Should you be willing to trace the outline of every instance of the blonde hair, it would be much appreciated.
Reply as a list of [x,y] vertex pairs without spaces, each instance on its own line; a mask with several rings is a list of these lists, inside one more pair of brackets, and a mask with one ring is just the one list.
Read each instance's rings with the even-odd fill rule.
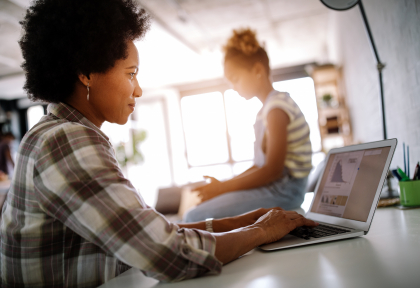
[[266,69],[269,74],[269,61],[268,56],[265,50],[259,43],[256,37],[256,33],[248,28],[243,29],[233,30],[233,35],[228,39],[227,43],[223,47],[223,51],[225,55],[224,62],[232,60],[243,66],[250,68],[257,62],[260,62]]

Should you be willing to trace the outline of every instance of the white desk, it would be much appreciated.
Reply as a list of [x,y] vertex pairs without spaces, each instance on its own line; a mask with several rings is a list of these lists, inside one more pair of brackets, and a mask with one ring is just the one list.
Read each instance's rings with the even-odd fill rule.
[[352,287],[420,287],[420,209],[406,210],[399,210],[395,208],[378,208],[375,214],[370,232],[362,237],[271,252],[266,252],[256,249],[250,254],[238,259],[223,267],[222,274],[215,276],[209,276],[168,284],[163,284],[153,279],[145,277],[138,269],[131,269],[118,277],[104,284],[100,288],[163,287],[179,288],[198,287],[202,288],[211,287],[223,288],[228,287],[236,288],[267,287]]

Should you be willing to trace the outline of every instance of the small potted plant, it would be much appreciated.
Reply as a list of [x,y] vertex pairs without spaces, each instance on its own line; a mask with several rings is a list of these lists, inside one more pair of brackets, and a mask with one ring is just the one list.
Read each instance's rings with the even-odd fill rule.
[[325,106],[331,106],[331,102],[333,98],[331,94],[327,93],[328,94],[324,94],[322,97],[322,100]]
[[340,105],[339,104],[335,98],[330,93],[326,93],[321,97],[320,106],[323,107],[331,107],[336,108]]

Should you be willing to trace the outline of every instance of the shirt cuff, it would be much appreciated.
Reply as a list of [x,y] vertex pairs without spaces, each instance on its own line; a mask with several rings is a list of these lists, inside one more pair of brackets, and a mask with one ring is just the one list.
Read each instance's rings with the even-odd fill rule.
[[181,253],[185,258],[198,265],[206,269],[198,274],[204,274],[205,272],[209,272],[213,274],[220,274],[221,272],[223,263],[218,260],[215,256],[216,244],[216,240],[214,236],[210,233],[206,231],[195,229],[189,229],[181,228],[179,232],[184,233],[185,237],[186,243],[184,243],[181,249]]

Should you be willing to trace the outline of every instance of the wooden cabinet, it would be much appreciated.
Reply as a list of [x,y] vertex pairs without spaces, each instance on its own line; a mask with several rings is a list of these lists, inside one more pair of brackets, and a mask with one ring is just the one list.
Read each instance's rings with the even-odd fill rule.
[[352,144],[353,141],[352,136],[350,118],[348,109],[346,105],[342,80],[340,69],[332,65],[325,65],[312,67],[311,76],[313,78],[317,100],[319,125],[320,129],[322,148],[324,152],[328,152],[331,148],[340,147]]

